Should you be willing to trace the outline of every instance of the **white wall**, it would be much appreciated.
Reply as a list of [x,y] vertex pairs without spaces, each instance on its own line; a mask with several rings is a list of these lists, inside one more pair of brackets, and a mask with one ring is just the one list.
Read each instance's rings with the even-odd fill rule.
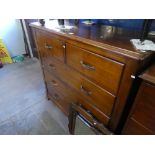
[[24,54],[25,52],[25,48],[23,36],[21,24],[20,25],[20,20],[16,19],[1,19],[0,22],[0,38],[2,38],[11,56],[12,57],[18,55]]

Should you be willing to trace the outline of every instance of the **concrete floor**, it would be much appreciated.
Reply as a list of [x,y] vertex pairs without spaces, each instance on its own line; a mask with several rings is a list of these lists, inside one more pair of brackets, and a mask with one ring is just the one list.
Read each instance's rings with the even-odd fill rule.
[[44,134],[52,134],[50,135],[57,134],[55,135],[69,134],[67,124],[68,126],[68,119],[52,102],[47,100],[46,97],[45,87],[43,79],[39,61],[36,59],[32,59],[28,58],[21,63],[6,65],[0,70],[0,134],[10,135],[11,134],[29,135]]

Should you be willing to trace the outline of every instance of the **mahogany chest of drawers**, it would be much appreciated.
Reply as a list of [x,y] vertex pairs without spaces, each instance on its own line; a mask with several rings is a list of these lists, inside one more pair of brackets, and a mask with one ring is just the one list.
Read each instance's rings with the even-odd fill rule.
[[42,26],[38,23],[33,23],[31,25],[39,53],[44,76],[44,78],[47,90],[47,95],[53,102],[57,104],[66,115],[68,115],[70,104],[75,103],[79,104],[86,108],[94,117],[105,125],[110,131],[115,132],[117,128],[130,91],[134,80],[132,77],[136,76],[148,63],[152,55],[152,52],[148,53],[143,53],[136,51],[130,42],[128,37],[126,38],[123,37],[123,31],[113,30],[109,28],[108,30],[112,32],[107,35],[107,31],[104,27],[93,26],[91,27],[80,25],[78,27],[68,30],[58,29],[49,25]]

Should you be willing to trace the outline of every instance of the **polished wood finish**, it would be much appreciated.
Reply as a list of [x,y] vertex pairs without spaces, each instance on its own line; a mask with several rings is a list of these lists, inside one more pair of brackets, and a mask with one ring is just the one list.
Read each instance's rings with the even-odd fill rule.
[[126,124],[122,133],[125,134],[143,134],[141,135],[150,134],[155,134],[155,114],[154,116],[155,110],[155,84],[153,79],[154,79],[153,75],[155,75],[155,65],[154,65],[147,70],[141,75],[140,76],[143,80],[143,81],[138,92],[135,102],[132,108],[131,112],[129,116]]
[[[75,28],[69,30],[61,29],[57,29],[59,26],[58,22],[51,23],[47,23],[46,22],[44,26],[39,25],[41,24],[37,22],[29,25],[41,30],[45,30],[46,32],[58,35],[57,37],[67,38],[69,41],[75,44],[78,42],[86,43],[89,48],[89,44],[90,45],[108,50],[114,54],[117,54],[135,59],[144,59],[148,56],[152,54],[152,52],[143,53],[136,50],[129,40],[140,36],[140,31],[134,31],[117,27],[110,26],[98,25],[89,26],[82,24],[75,26]],[[154,36],[149,36],[149,39],[154,40],[155,40]]]
[[[64,88],[58,90],[55,86],[51,91],[59,92],[62,96],[66,88],[70,92],[65,93],[68,98],[67,102],[60,100],[56,103],[67,113],[65,106],[67,107],[74,101],[80,104],[85,108],[89,110],[96,119],[101,122],[110,130],[114,132],[117,130],[123,110],[127,102],[129,93],[131,91],[134,80],[131,76],[135,76],[150,62],[153,52],[149,52],[143,53],[136,50],[134,48],[130,42],[129,39],[137,35],[134,33],[121,29],[111,28],[103,26],[88,26],[80,25],[70,30],[57,29],[58,25],[46,24],[42,26],[38,23],[31,24],[40,56],[43,72],[46,70],[50,75],[49,76],[57,78],[53,81],[60,80]],[[46,48],[45,45],[52,47],[53,48]],[[48,85],[47,90],[47,96],[49,90]],[[58,102],[65,102],[65,105],[63,104]],[[106,37],[109,28],[108,37]]]

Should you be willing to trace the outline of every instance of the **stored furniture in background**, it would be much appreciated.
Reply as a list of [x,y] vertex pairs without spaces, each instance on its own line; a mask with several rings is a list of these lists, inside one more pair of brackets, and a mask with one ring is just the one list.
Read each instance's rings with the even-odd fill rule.
[[135,101],[129,116],[123,131],[122,134],[130,134],[130,135],[134,134],[138,135],[155,134],[155,65],[153,65],[142,74],[141,73],[140,77],[142,80],[141,86],[140,87]]
[[[33,57],[34,57],[38,58],[38,54],[34,39],[32,33],[31,27],[29,25],[30,23],[38,21],[37,19],[24,19],[27,31],[27,32],[29,39],[30,45],[32,49],[32,51]],[[29,53],[28,53],[30,57],[31,55],[29,50]]]

